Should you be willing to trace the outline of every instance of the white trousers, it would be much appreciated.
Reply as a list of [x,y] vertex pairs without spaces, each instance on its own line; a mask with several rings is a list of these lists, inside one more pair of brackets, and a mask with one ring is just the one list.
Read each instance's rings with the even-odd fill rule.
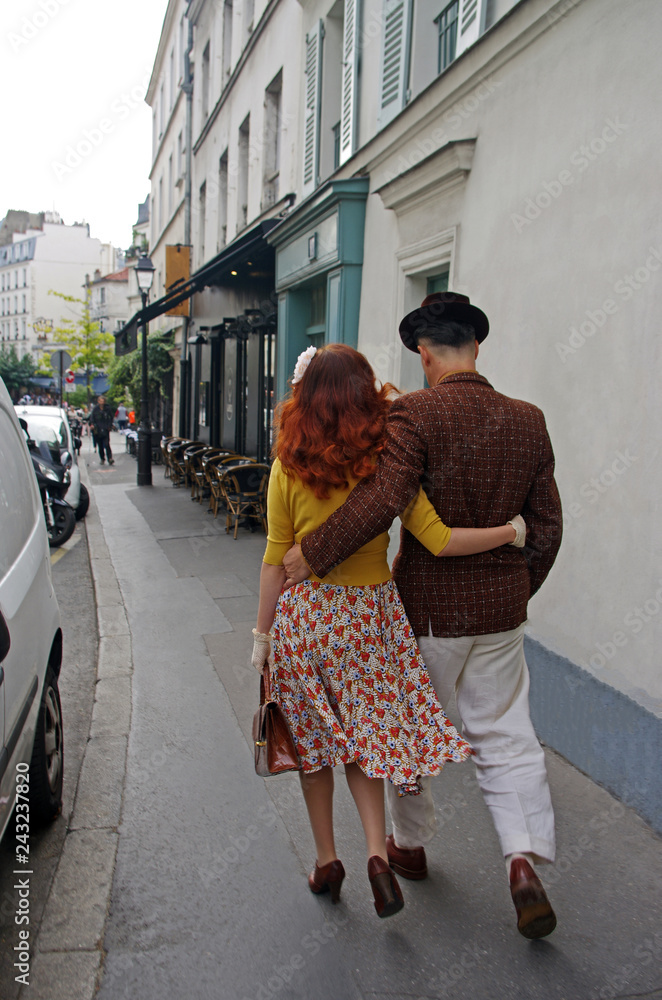
[[[516,629],[501,633],[453,638],[421,637],[417,640],[433,686],[445,710],[454,691],[464,736],[474,747],[478,782],[497,831],[504,856],[517,852],[535,854],[538,860],[553,862],[555,853],[554,818],[543,753],[531,723],[528,704],[529,676],[523,649],[524,628],[524,623]],[[421,795],[399,797],[390,783],[386,783],[395,842],[402,847],[413,847],[428,843],[437,831],[430,778],[421,778]]]

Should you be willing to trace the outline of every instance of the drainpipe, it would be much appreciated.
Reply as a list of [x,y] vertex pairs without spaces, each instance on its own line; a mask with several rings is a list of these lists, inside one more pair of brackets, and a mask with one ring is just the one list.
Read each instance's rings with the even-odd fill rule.
[[[186,96],[185,139],[186,144],[185,167],[184,241],[185,245],[191,247],[191,209],[192,173],[192,123],[193,77],[191,66],[191,54],[193,46],[193,24],[189,19],[187,47],[184,58],[184,80],[182,88]],[[179,434],[183,437],[189,437],[189,374],[188,341],[192,310],[192,297],[188,299],[189,315],[183,318],[180,363],[180,397]]]

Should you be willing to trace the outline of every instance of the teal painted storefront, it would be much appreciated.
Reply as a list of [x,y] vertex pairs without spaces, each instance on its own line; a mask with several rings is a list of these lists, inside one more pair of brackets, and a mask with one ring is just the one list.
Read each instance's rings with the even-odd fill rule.
[[269,234],[268,240],[276,249],[276,291],[278,295],[278,341],[276,391],[278,400],[285,395],[298,355],[309,346],[341,342],[355,347],[357,343],[363,258],[365,207],[369,186],[369,178],[330,181]]

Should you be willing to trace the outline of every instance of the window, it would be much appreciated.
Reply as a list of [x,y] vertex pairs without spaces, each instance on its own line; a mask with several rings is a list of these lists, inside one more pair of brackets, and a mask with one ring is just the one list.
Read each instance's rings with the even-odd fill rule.
[[206,182],[203,182],[199,190],[199,241],[201,257],[201,263],[205,261],[206,257],[205,246],[206,200]]
[[233,16],[233,5],[232,0],[225,0],[223,10],[223,58],[222,81],[222,87],[224,87],[230,77],[232,65],[232,38]]
[[218,206],[218,248],[219,250],[227,244],[227,225],[228,207],[227,203],[228,195],[228,153],[227,148],[219,160]]
[[454,2],[447,6],[435,20],[438,27],[438,72],[441,73],[455,59],[457,43],[457,34],[459,11],[459,0],[454,0]]
[[159,96],[159,139],[163,135],[165,124],[165,109],[164,86],[163,82],[160,87]]
[[160,234],[163,226],[163,179],[162,175],[159,179],[158,200],[158,230]]
[[170,109],[172,109],[174,105],[175,93],[175,54],[174,47],[171,51],[169,61],[169,82],[170,90],[169,94],[170,102]]
[[185,174],[185,157],[186,149],[184,143],[183,131],[180,131],[177,142],[177,182],[178,184]]
[[22,274],[22,279],[23,287],[26,287],[27,283],[27,269],[23,267]]
[[170,154],[168,162],[168,207],[169,217],[172,213],[173,209],[174,178],[173,175],[173,154]]
[[427,277],[426,286],[426,296],[435,293],[448,291],[449,277],[449,269],[445,269],[444,271],[438,274],[429,276]]
[[309,323],[305,330],[312,346],[319,347],[323,346],[325,340],[326,320],[326,283],[317,286],[310,289],[310,304]]
[[99,288],[99,305],[101,306],[105,305],[105,286],[104,288],[103,286]]
[[333,170],[335,171],[340,165],[340,134],[341,124],[339,120],[332,128],[333,142]]
[[250,115],[248,115],[239,129],[238,154],[237,201],[237,224],[239,230],[247,226],[248,216],[248,185],[249,163],[250,123]]
[[201,104],[203,125],[209,114],[210,67],[210,44],[208,40],[202,55],[201,82]]
[[282,82],[282,71],[280,71],[266,89],[264,103],[264,123],[263,146],[264,153],[263,166],[263,183],[262,206],[263,210],[278,202],[279,192],[280,129]]
[[24,313],[27,311],[26,306],[26,296],[24,293],[22,296],[22,312]]
[[254,0],[244,0],[244,25],[246,37],[248,38],[252,32],[253,28],[254,14]]
[[184,79],[185,73],[185,58],[187,43],[187,33],[185,20],[185,16],[182,16],[179,27],[179,59],[180,63],[179,74],[182,80]]

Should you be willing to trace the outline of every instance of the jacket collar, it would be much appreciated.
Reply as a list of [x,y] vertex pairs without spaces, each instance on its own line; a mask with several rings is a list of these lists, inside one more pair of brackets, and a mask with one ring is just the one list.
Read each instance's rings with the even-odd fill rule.
[[492,386],[487,379],[476,371],[468,370],[452,372],[444,376],[435,384],[435,388],[452,382],[465,381],[482,383],[490,387]]

